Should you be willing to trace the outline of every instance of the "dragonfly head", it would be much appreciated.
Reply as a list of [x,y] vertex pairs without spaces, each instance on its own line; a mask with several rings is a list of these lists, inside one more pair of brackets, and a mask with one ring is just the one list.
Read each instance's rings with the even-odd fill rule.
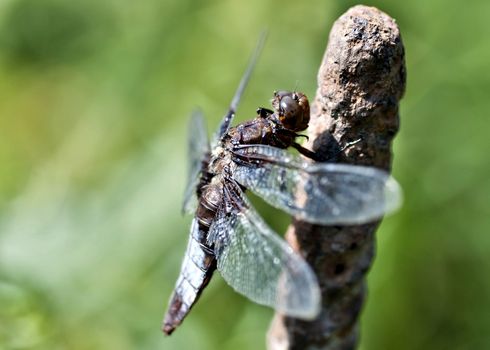
[[308,126],[310,115],[309,103],[306,95],[300,92],[280,91],[275,91],[272,101],[272,106],[279,121],[284,127],[293,131],[297,132],[305,130]]

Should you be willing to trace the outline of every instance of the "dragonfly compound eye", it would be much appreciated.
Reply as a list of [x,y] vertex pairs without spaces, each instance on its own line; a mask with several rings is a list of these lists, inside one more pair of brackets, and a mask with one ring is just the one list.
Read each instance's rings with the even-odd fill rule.
[[279,118],[280,123],[286,128],[296,132],[301,131],[307,128],[309,121],[309,115],[310,113],[308,99],[303,93],[297,92],[279,91],[274,94],[273,106]]

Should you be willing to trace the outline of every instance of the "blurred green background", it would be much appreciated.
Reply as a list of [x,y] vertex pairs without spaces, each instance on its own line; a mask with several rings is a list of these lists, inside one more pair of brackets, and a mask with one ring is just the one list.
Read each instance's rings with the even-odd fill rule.
[[[180,216],[186,158],[186,122],[191,109],[200,105],[208,118],[209,130],[214,129],[229,102],[261,29],[269,28],[269,38],[239,112],[239,121],[252,117],[257,106],[267,106],[272,90],[298,87],[313,98],[316,87],[316,74],[333,20],[355,3],[351,1],[233,1],[149,0],[137,2],[124,0],[8,0],[0,2],[0,349],[263,349],[272,311],[256,305],[233,292],[217,274],[184,325],[168,339],[160,333],[160,323],[179,268],[186,243],[190,218]],[[406,199],[402,211],[386,219],[378,233],[378,254],[369,276],[369,295],[362,317],[362,349],[490,349],[490,143],[488,113],[490,106],[490,1],[477,1],[369,1],[395,18],[400,25],[406,49],[408,85],[401,107],[401,130],[395,142],[394,174],[403,186]],[[264,217],[280,233],[287,225],[289,219],[261,206]]]

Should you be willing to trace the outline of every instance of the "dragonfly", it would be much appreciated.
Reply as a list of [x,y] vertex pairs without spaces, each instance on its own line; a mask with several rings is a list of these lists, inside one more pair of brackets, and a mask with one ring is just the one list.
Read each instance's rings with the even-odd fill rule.
[[[300,220],[322,225],[357,224],[372,221],[398,209],[401,201],[401,189],[397,182],[385,171],[371,167],[334,163],[314,162],[315,154],[295,141],[308,126],[310,115],[309,101],[304,93],[293,91],[275,91],[272,100],[272,109],[258,108],[256,118],[230,127],[239,103],[265,41],[262,35],[227,111],[212,141],[208,140],[204,118],[200,111],[193,113],[188,128],[188,176],[183,208],[185,213],[194,213],[188,243],[180,272],[163,321],[162,330],[168,336],[179,326],[195,304],[216,269],[233,289],[257,303],[268,306],[285,315],[306,320],[314,319],[321,310],[321,296],[317,279],[309,264],[267,225],[248,200],[245,191],[250,190],[275,207]],[[289,153],[288,148],[295,148],[299,153]]]

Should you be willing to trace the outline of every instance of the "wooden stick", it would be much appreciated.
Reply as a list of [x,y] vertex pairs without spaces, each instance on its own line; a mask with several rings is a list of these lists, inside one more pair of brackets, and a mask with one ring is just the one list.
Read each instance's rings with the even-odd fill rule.
[[[312,118],[309,130],[310,141],[306,146],[320,153],[322,159],[335,162],[374,166],[388,170],[391,166],[391,143],[399,127],[398,104],[404,92],[406,78],[403,46],[398,28],[394,20],[374,7],[356,6],[349,10],[336,21],[331,31],[327,48],[318,73],[318,90],[312,106]],[[321,287],[323,302],[322,312],[316,321],[308,322],[276,315],[269,330],[267,342],[269,350],[320,350],[355,349],[359,336],[358,318],[364,301],[366,286],[365,278],[373,260],[375,247],[375,233],[380,221],[354,226],[320,226],[294,220],[286,235],[288,242],[305,257],[316,273]]]

